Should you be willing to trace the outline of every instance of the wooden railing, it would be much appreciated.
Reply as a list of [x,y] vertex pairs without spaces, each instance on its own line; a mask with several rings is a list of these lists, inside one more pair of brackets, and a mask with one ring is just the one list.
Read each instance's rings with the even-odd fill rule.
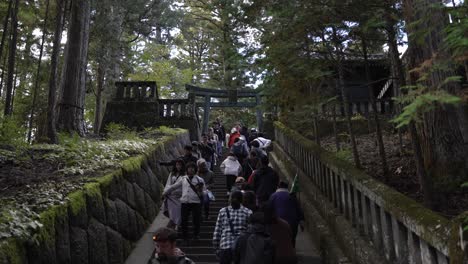
[[448,246],[457,244],[456,237],[450,234],[452,223],[447,219],[424,207],[420,204],[389,187],[377,181],[348,163],[337,159],[334,155],[322,149],[313,142],[305,138],[298,133],[277,122],[275,126],[275,136],[277,143],[290,157],[299,169],[320,189],[321,193],[345,218],[351,222],[353,227],[367,238],[372,241],[376,249],[392,263],[410,263],[433,264],[463,263],[455,260],[451,262],[448,258],[452,258],[454,246]]

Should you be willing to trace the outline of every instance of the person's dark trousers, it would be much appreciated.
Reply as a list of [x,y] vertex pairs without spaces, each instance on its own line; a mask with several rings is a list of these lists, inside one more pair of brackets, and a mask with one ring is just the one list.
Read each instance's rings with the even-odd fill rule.
[[208,194],[204,194],[203,199],[204,197],[203,202],[203,207],[204,211],[205,219],[208,218],[209,214],[210,202],[210,198],[209,200]]
[[294,249],[296,244],[296,239],[298,232],[298,224],[293,224],[295,225],[290,225],[292,233],[292,242]]
[[235,175],[226,175],[226,181],[227,191],[230,192],[233,185],[234,185],[236,177]]
[[201,204],[199,203],[182,203],[181,206],[181,220],[182,234],[184,239],[188,239],[188,219],[190,215],[191,212],[192,214],[193,220],[192,220],[194,230],[193,231],[194,237],[198,237],[200,231],[201,209]]
[[230,249],[220,249],[217,254],[218,258],[220,264],[231,264],[232,260],[232,250]]

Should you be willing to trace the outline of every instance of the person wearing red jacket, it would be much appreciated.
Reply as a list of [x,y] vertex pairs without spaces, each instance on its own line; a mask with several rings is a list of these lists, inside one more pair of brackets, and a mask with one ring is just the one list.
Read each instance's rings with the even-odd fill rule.
[[240,138],[241,135],[236,128],[233,128],[231,131],[231,133],[229,137],[228,148],[232,148],[230,147],[236,142],[234,142],[236,138]]

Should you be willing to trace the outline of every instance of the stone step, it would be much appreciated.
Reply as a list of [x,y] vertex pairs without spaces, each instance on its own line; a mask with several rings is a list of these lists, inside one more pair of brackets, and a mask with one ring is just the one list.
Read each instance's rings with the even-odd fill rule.
[[[208,232],[204,232],[202,231],[199,235],[200,238],[203,239],[212,239],[213,237],[214,227],[213,230],[212,230]],[[182,234],[180,231],[178,234],[179,239],[180,238],[182,238]]]
[[[189,245],[185,244],[184,240],[181,238],[182,239],[177,239],[177,245],[181,246],[182,247],[190,247],[194,246],[201,247],[211,247],[212,245],[212,239],[206,239],[201,238],[197,240],[189,239],[188,244]],[[191,233],[188,234],[191,235]]]
[[181,249],[186,255],[190,255],[207,254],[214,254],[214,248],[212,247],[202,247],[195,246],[191,247],[181,247]]
[[198,254],[194,255],[188,255],[188,257],[196,263],[198,264],[199,263],[205,262],[214,263],[218,263],[217,256],[216,258],[215,254]]

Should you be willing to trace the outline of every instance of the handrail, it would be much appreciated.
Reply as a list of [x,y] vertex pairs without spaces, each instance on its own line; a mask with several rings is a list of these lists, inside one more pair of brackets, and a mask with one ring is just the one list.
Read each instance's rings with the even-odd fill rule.
[[299,169],[307,175],[321,191],[324,196],[360,231],[367,237],[372,240],[376,248],[390,261],[398,263],[432,263],[442,264],[455,263],[449,261],[450,252],[454,250],[450,245],[457,244],[451,236],[452,222],[404,195],[369,176],[349,163],[336,158],[333,154],[321,148],[312,141],[304,137],[297,132],[285,126],[279,122],[275,122],[275,137],[278,144],[295,162]]

